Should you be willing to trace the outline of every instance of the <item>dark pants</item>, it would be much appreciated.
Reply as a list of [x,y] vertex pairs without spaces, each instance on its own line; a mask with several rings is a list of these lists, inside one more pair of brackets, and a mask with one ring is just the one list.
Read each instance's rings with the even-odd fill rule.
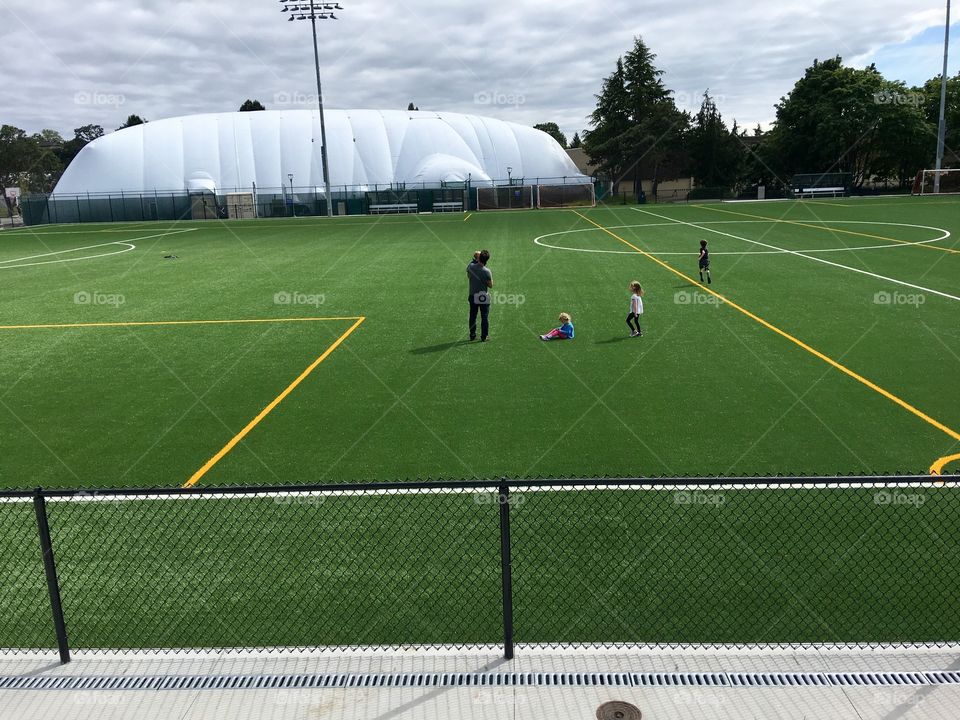
[[[631,331],[635,330],[638,333],[642,333],[640,322],[640,316],[630,312],[627,317],[626,322]],[[633,327],[635,322],[635,328]]]
[[469,326],[470,340],[476,339],[477,331],[476,325],[478,310],[481,317],[481,339],[487,339],[489,332],[489,317],[490,303],[480,304],[476,303],[471,296],[470,301]]

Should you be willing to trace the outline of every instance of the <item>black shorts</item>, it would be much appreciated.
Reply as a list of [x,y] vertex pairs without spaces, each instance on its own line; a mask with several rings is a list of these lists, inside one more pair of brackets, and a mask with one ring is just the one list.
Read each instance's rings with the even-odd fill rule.
[[702,270],[709,270],[710,268],[710,262],[708,261],[700,261],[699,264],[699,268]]

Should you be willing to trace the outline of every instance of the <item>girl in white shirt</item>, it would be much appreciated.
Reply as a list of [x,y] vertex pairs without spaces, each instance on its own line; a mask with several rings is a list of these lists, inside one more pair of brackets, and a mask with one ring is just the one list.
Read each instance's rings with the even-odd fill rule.
[[642,337],[642,331],[639,320],[643,312],[643,301],[644,291],[641,285],[638,281],[634,281],[629,284],[629,289],[632,293],[630,309],[626,322],[631,332],[631,337]]

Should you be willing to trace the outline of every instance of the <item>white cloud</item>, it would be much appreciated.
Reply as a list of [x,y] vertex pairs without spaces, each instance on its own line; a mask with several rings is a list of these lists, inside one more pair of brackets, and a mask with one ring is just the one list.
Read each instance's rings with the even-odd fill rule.
[[[460,3],[408,0],[386,3],[373,0],[342,0],[341,21],[319,24],[325,97],[332,107],[404,108],[412,100],[422,108],[485,114],[529,124],[554,120],[570,134],[585,127],[601,82],[636,35],[642,35],[658,57],[666,82],[684,106],[694,107],[706,87],[715,95],[726,118],[748,126],[771,121],[776,104],[814,59],[840,55],[861,66],[886,48],[901,44],[944,19],[940,0],[921,0],[906,7],[902,0],[803,0],[760,5],[744,0],[717,0],[710,5],[619,0],[591,4],[569,0],[516,0],[511,3]],[[308,22],[287,22],[274,0],[186,0],[77,3],[69,0],[46,0],[42,3],[4,6],[5,83],[0,86],[1,121],[36,131],[47,126],[66,132],[88,122],[114,129],[132,112],[152,119],[196,112],[234,110],[249,96],[275,108],[277,95],[311,101],[316,93]]]

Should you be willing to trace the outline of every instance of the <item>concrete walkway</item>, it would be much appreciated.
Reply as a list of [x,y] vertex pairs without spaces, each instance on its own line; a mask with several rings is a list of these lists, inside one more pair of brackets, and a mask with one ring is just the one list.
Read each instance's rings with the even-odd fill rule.
[[[296,718],[324,718],[378,720],[475,718],[479,720],[535,718],[592,720],[603,702],[622,701],[637,706],[648,720],[778,718],[849,720],[892,720],[960,717],[960,648],[942,650],[676,650],[652,651],[518,650],[518,659],[506,663],[495,651],[426,651],[307,653],[78,654],[70,664],[60,667],[53,656],[0,655],[0,681],[16,678],[35,685],[56,680],[66,688],[0,690],[0,718],[46,720],[152,718],[177,720],[219,718],[286,720]],[[95,682],[127,689],[91,689],[83,685]],[[223,689],[230,684],[258,684],[258,689]],[[143,690],[160,683],[187,687]],[[534,673],[521,679],[505,680],[513,673]],[[419,682],[426,686],[399,687],[387,685]],[[546,685],[563,680],[574,685]],[[317,687],[329,681],[340,687]],[[791,685],[799,680],[819,684]],[[496,682],[517,682],[523,685],[500,685]],[[853,677],[832,673],[861,673]]]

